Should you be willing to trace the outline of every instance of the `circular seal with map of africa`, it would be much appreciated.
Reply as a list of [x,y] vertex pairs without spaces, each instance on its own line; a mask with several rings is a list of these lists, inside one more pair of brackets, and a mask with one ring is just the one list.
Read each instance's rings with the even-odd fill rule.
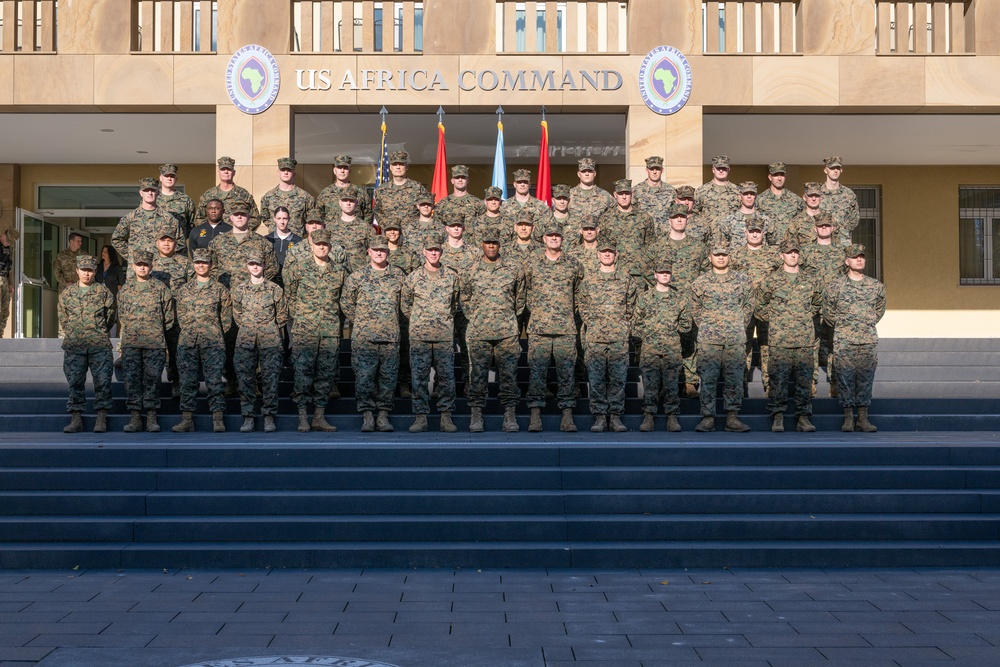
[[639,92],[647,107],[658,114],[669,115],[677,112],[685,105],[690,95],[692,86],[692,74],[690,65],[685,56],[676,48],[669,46],[659,46],[650,51],[642,61],[639,71]]
[[213,660],[182,666],[186,667],[259,667],[286,666],[290,665],[312,667],[398,667],[387,663],[347,657],[323,656],[302,656],[288,655],[286,656],[271,656],[245,657]]
[[280,75],[276,60],[268,50],[259,45],[251,44],[240,48],[230,59],[226,72],[226,88],[232,103],[243,112],[249,114],[258,114],[268,109],[276,99],[280,84]]

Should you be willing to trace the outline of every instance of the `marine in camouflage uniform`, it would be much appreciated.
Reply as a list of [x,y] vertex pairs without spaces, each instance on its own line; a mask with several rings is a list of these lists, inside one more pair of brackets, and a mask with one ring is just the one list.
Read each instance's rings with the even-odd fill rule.
[[725,243],[729,245],[731,253],[746,243],[746,232],[750,224],[758,224],[764,232],[766,237],[772,224],[771,220],[756,208],[757,186],[753,181],[747,181],[739,184],[741,206],[737,211],[731,214],[718,218],[713,230],[713,243]]
[[[417,205],[418,215],[414,218],[404,221],[402,225],[402,230],[406,236],[408,248],[420,258],[420,264],[423,265],[423,240],[429,234],[441,234],[444,230],[444,218],[439,218],[436,214],[433,194],[426,193],[417,197]],[[399,224],[397,220],[388,224]]]
[[371,198],[365,188],[349,182],[352,162],[352,156],[341,154],[334,157],[333,171],[334,182],[322,190],[316,200],[316,207],[328,225],[341,216],[341,211],[339,203],[344,190],[352,192],[357,202],[357,215],[368,224],[372,224],[374,215]]
[[725,430],[743,432],[751,429],[737,417],[742,405],[746,331],[754,310],[753,285],[747,275],[729,268],[729,247],[719,243],[711,251],[712,270],[694,280],[690,289],[693,318],[698,329],[698,371],[701,378],[701,413],[703,417],[696,431],[714,431],[717,383],[721,374],[724,383],[723,396],[724,409],[727,414]]
[[390,221],[400,222],[405,232],[409,223],[418,216],[417,204],[418,197],[430,195],[422,184],[406,176],[410,157],[406,151],[392,151],[390,155],[390,170],[392,178],[378,186],[374,194],[374,214],[376,223],[380,225]]
[[510,262],[499,254],[503,234],[498,227],[484,229],[482,236],[483,255],[460,274],[460,293],[463,310],[467,315],[469,322],[466,336],[471,367],[465,393],[471,410],[470,431],[483,431],[482,410],[486,404],[489,367],[494,363],[496,367],[500,403],[504,409],[503,431],[514,432],[519,430],[514,413],[520,394],[516,382],[516,371],[521,352],[518,318],[526,308],[525,278],[520,261]]
[[[465,165],[454,165],[451,170],[452,193],[436,203],[435,210],[437,216],[444,220],[459,219],[463,220],[468,228],[472,226],[473,221],[486,214],[487,210],[484,201],[468,193],[467,189],[469,181],[469,168]],[[476,245],[479,241],[475,237],[469,240]]]
[[641,342],[640,363],[643,385],[643,420],[639,431],[654,431],[654,417],[657,413],[659,398],[662,393],[664,410],[667,417],[667,430],[675,432],[682,430],[677,417],[680,405],[678,389],[683,360],[682,353],[682,335],[691,332],[693,322],[687,299],[671,283],[673,270],[671,260],[660,257],[652,266],[656,283],[653,287],[640,294],[636,308],[636,333]]
[[596,185],[596,164],[592,158],[580,158],[578,162],[578,173],[579,183],[570,189],[570,196],[569,209],[572,215],[581,216],[589,215],[598,218],[606,211],[612,208],[615,203],[610,193]]
[[[195,276],[173,292],[180,333],[177,343],[177,365],[180,383],[180,409],[185,419],[172,429],[177,433],[195,429],[191,417],[196,407],[200,371],[205,380],[209,410],[213,413],[213,429],[217,432],[224,431],[223,415],[225,407],[223,372],[226,364],[225,335],[233,325],[232,301],[229,290],[211,276],[209,270],[203,276]],[[212,254],[206,249],[197,249],[193,251],[192,264],[198,272],[198,264],[210,270]]]
[[[756,291],[768,275],[782,264],[778,247],[766,245],[764,241],[765,230],[757,217],[748,221],[743,244],[735,249],[730,256],[730,265],[732,269],[742,272],[749,276]],[[746,372],[744,384],[748,384],[753,372],[753,353],[756,346],[759,351],[761,381],[766,395],[768,391],[769,376],[767,323],[754,316],[751,320],[747,330],[746,357]]]
[[662,181],[663,163],[663,158],[659,156],[650,156],[645,159],[646,179],[633,187],[633,204],[641,211],[645,212],[656,222],[667,221],[670,207],[674,202],[676,195],[676,188]]
[[581,222],[581,232],[574,238],[568,236],[564,238],[564,251],[579,261],[587,274],[600,269],[600,262],[598,255],[598,240],[600,233],[600,227],[597,219],[587,215]]
[[720,155],[712,158],[713,179],[698,187],[695,192],[694,211],[709,228],[714,228],[718,221],[736,212],[740,207],[739,191],[736,185],[729,181],[730,163],[728,156]]
[[[370,264],[352,273],[345,284],[341,306],[345,315],[352,323],[352,364],[356,379],[357,410],[363,415],[362,431],[369,432],[377,428],[381,431],[393,431],[388,417],[393,405],[393,394],[397,381],[399,365],[400,319],[399,299],[405,276],[399,268],[389,265],[387,260],[388,246],[383,235],[371,237],[369,250]],[[373,423],[372,412],[378,410],[378,419]]]
[[[292,324],[294,383],[292,398],[298,408],[301,431],[315,430],[331,432],[337,430],[327,422],[324,415],[333,381],[339,374],[340,334],[341,330],[340,309],[341,296],[347,274],[343,266],[330,259],[331,239],[328,230],[321,229],[311,232],[312,256],[294,264],[286,275],[287,298]],[[313,421],[308,423],[306,413],[311,403],[314,411]]]
[[2,337],[9,319],[11,298],[13,290],[12,274],[13,262],[13,243],[19,239],[20,235],[16,229],[11,228],[0,234],[0,337]]
[[851,234],[860,222],[860,213],[856,194],[849,188],[839,183],[842,172],[842,159],[838,156],[824,158],[824,172],[827,178],[822,188],[823,197],[821,203],[821,210],[830,213],[839,224],[837,228],[837,242],[845,246],[851,243]]
[[357,200],[353,199],[354,193],[346,190],[342,192],[340,203],[341,213],[333,222],[327,223],[326,228],[330,235],[332,247],[345,249],[349,270],[355,270],[363,266],[368,262],[367,251],[369,241],[375,234],[374,228],[357,215]]
[[[858,430],[869,432],[877,430],[868,419],[868,410],[871,404],[873,384],[877,365],[877,351],[878,335],[876,326],[885,313],[886,305],[885,286],[880,282],[863,274],[865,263],[865,247],[860,244],[852,244],[845,249],[847,274],[827,285],[823,295],[823,319],[834,327],[834,361],[836,365],[838,392],[845,418],[842,431]],[[852,420],[854,407],[858,409],[857,421]]]
[[[214,198],[223,202],[226,211],[231,213],[235,204],[239,202],[245,206],[249,217],[249,227],[250,231],[256,231],[262,222],[257,204],[250,192],[244,188],[235,184],[232,179],[235,174],[235,160],[227,156],[218,158],[217,165],[221,183],[209,189],[201,196],[196,210],[194,223],[196,226],[207,222],[206,203]],[[223,189],[223,185],[230,186]]]
[[481,244],[484,232],[488,229],[499,228],[501,235],[501,243],[508,243],[514,237],[513,223],[505,220],[500,211],[502,204],[503,191],[498,187],[490,186],[484,190],[484,213],[466,221],[466,236],[471,243]]
[[293,158],[285,157],[278,160],[278,172],[280,183],[262,196],[260,202],[260,210],[262,218],[266,223],[269,230],[273,232],[272,222],[275,210],[279,207],[286,207],[289,212],[289,229],[295,234],[301,236],[304,232],[305,217],[307,212],[316,206],[316,200],[310,193],[295,184],[295,170],[297,163]]
[[57,254],[53,262],[53,272],[59,293],[67,287],[79,282],[77,271],[77,256],[89,254],[82,248],[83,236],[75,232],[70,234],[68,240],[69,246]]
[[533,231],[535,241],[541,242],[541,230],[550,218],[551,210],[545,203],[530,194],[531,173],[526,169],[518,169],[513,172],[513,182],[515,190],[514,196],[507,198],[501,206],[501,213],[508,222],[513,225],[517,222],[519,217],[530,215],[535,224]]
[[575,314],[579,309],[585,292],[583,267],[579,262],[561,250],[562,230],[560,225],[551,223],[544,230],[546,250],[528,258],[524,265],[528,309],[530,313],[528,324],[528,356],[529,370],[528,406],[531,410],[530,432],[542,430],[540,410],[545,404],[546,377],[551,358],[555,364],[558,381],[557,398],[563,417],[560,429],[566,431],[576,431],[571,412],[576,405],[576,393],[574,385],[574,367],[577,355]]
[[122,366],[124,373],[127,398],[125,407],[133,413],[125,432],[134,432],[141,428],[140,410],[147,409],[147,431],[154,432],[159,431],[156,414],[160,406],[159,388],[166,359],[167,333],[175,324],[174,301],[170,290],[162,281],[151,278],[153,255],[147,250],[134,250],[132,254],[132,266],[135,277],[121,288],[117,296],[121,326]]
[[435,389],[437,393],[437,407],[441,414],[441,431],[452,432],[456,430],[451,418],[456,398],[455,375],[454,319],[459,299],[459,278],[456,270],[441,263],[443,240],[440,235],[428,234],[423,241],[425,264],[405,277],[400,294],[400,311],[409,322],[410,362],[412,377],[412,404],[416,418],[410,432],[427,431],[430,393],[428,388],[432,366],[435,373]]
[[106,431],[106,414],[112,407],[111,385],[113,370],[113,360],[109,334],[116,321],[116,302],[110,291],[104,285],[93,282],[99,261],[93,256],[82,254],[75,261],[82,272],[88,272],[87,281],[79,280],[76,285],[68,286],[59,293],[58,315],[64,331],[61,347],[64,353],[63,368],[69,391],[67,410],[74,418],[63,432],[77,432],[83,429],[82,414],[86,407],[85,385],[88,368],[93,379],[94,389],[94,408],[98,414],[98,422],[94,432]]
[[[833,242],[834,226],[831,216],[824,212],[818,212],[816,216],[811,218],[815,226],[813,233],[817,239],[807,244],[801,244],[801,234],[791,238],[798,240],[801,250],[800,261],[804,269],[810,273],[822,291],[833,281],[843,275],[846,268],[844,262],[843,247]],[[831,397],[836,397],[836,366],[833,362],[833,328],[826,320],[821,320],[819,336],[815,344],[813,378],[813,395],[819,379],[819,368],[826,368]]]
[[[597,219],[590,215],[583,215],[576,211],[570,209],[570,187],[563,184],[557,184],[552,187],[552,209],[550,213],[551,219],[562,226],[567,243],[578,238],[581,231],[580,222],[586,218]],[[539,229],[547,224],[548,220],[542,220]],[[540,231],[536,240],[541,241]]]
[[192,231],[195,209],[192,198],[184,192],[173,189],[177,179],[178,167],[173,164],[165,164],[160,166],[160,191],[156,201],[156,205],[165,209],[178,221],[179,225],[178,233],[181,234],[181,248],[185,247],[188,236]]
[[643,275],[642,253],[654,238],[652,216],[632,205],[632,187],[630,179],[621,179],[615,182],[614,195],[615,205],[597,219],[602,234],[615,242],[617,247],[617,265],[625,271],[639,278]]
[[808,272],[799,269],[799,244],[793,239],[785,239],[780,247],[782,266],[768,275],[758,289],[757,318],[767,322],[769,350],[769,411],[772,416],[772,431],[779,432],[784,431],[783,416],[788,404],[789,386],[794,381],[794,403],[797,420],[796,430],[802,432],[816,431],[809,418],[812,414],[812,388],[813,359],[818,319],[822,303],[822,289]]
[[253,416],[257,385],[257,372],[259,367],[262,399],[261,411],[265,422],[264,431],[275,431],[274,419],[278,408],[278,388],[282,362],[282,341],[281,330],[289,321],[288,305],[282,288],[265,277],[263,254],[248,252],[246,261],[249,277],[234,283],[231,292],[234,322],[238,328],[234,358],[234,365],[238,379],[241,411],[244,421],[240,432],[254,431]]
[[620,420],[625,408],[625,394],[629,357],[629,343],[637,294],[637,283],[625,268],[616,265],[617,245],[613,238],[603,236],[598,240],[600,269],[586,273],[580,309],[584,327],[586,361],[589,383],[589,408],[595,419],[591,430],[597,432],[608,430],[623,432],[628,430]]
[[756,203],[757,210],[769,218],[770,227],[767,231],[766,241],[770,245],[779,245],[785,237],[793,219],[806,207],[802,198],[784,187],[786,178],[786,165],[782,162],[773,162],[768,165],[768,178],[771,185],[757,196]]
[[[157,249],[155,245],[159,231],[165,227],[173,227],[175,239],[187,238],[181,235],[181,223],[164,208],[157,205],[158,181],[151,178],[145,178],[140,181],[140,196],[144,199],[138,207],[121,218],[111,237],[111,243],[122,258],[131,257],[134,250],[145,250],[155,254]],[[177,246],[179,252],[184,252],[186,239],[183,243],[178,239]]]
[[[186,255],[176,252],[176,240],[174,236],[175,232],[172,225],[167,225],[158,230],[156,245],[157,251],[154,255],[151,277],[164,283],[173,292],[183,286],[191,276],[192,270],[191,265]],[[175,321],[175,325],[166,331],[167,347],[167,376],[172,385],[173,398],[179,398],[179,379],[177,363],[177,349],[179,333],[179,329]]]
[[[706,216],[694,212],[695,194],[695,189],[688,185],[678,186],[674,204],[684,205],[688,210],[686,232],[687,236],[702,243],[705,247],[707,252],[711,244],[713,230],[711,220]],[[661,231],[668,235],[670,231],[668,223],[665,227],[659,219],[657,225],[657,237],[662,236]]]

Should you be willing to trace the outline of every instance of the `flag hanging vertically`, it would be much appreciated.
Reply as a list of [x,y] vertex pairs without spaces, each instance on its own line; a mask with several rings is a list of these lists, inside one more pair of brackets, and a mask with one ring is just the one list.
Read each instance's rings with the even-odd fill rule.
[[436,203],[448,196],[448,187],[449,181],[446,152],[445,133],[444,123],[439,120],[438,127],[438,143],[431,192]]
[[506,199],[507,188],[506,175],[506,169],[504,153],[504,148],[503,127],[501,119],[503,112],[502,106],[497,109],[498,118],[497,125],[498,133],[491,186],[500,188],[502,195],[502,199]]
[[543,110],[543,118],[541,122],[541,137],[539,153],[539,160],[537,172],[536,189],[536,198],[542,201],[547,205],[551,207],[552,202],[551,191],[551,180],[549,150],[549,142],[547,121],[545,119]]
[[[380,185],[390,180],[389,163],[389,159],[387,145],[387,127],[385,119],[388,111],[384,107],[380,110],[381,120],[381,149],[376,171],[375,190],[377,191]],[[376,218],[373,216],[372,224],[378,234],[381,234],[381,229]],[[374,209],[374,203],[375,195],[372,196],[372,203]]]

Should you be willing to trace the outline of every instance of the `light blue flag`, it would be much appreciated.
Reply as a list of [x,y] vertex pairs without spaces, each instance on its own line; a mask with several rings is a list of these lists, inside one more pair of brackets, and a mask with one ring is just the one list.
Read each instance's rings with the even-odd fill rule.
[[498,130],[492,180],[491,186],[500,188],[502,192],[502,199],[506,199],[507,190],[506,171],[504,148],[503,127],[502,122],[498,120],[497,126]]

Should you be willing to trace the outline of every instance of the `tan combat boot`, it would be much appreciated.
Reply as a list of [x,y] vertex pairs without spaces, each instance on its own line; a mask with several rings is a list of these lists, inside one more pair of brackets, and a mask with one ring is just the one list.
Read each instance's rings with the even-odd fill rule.
[[711,432],[715,431],[716,425],[714,416],[709,415],[703,417],[700,422],[696,425],[695,430],[697,432]]
[[639,432],[651,432],[655,430],[655,416],[651,413],[645,413],[642,421],[639,428]]
[[213,414],[213,432],[220,433],[226,431],[224,420],[224,413],[221,411],[214,411]]
[[607,419],[605,415],[594,415],[594,422],[590,430],[593,432],[605,432],[607,429]]
[[305,433],[310,432],[312,428],[309,421],[307,407],[303,405],[304,406],[298,406],[298,423],[297,428],[298,432]]
[[484,425],[482,413],[482,408],[475,407],[471,409],[470,427],[469,428],[470,432],[484,432]]
[[844,407],[844,421],[841,427],[841,432],[853,432],[855,429],[853,408],[849,407]]
[[412,425],[408,429],[410,433],[426,432],[428,429],[428,422],[427,415],[423,414],[417,414]]
[[153,433],[160,432],[160,427],[157,420],[157,412],[154,410],[147,410],[147,417],[146,428],[147,432]]
[[373,416],[371,411],[364,411],[362,414],[362,420],[361,432],[374,432],[374,421]]
[[572,409],[568,408],[562,409],[562,416],[560,424],[560,430],[564,432],[576,432],[577,428],[574,422]]
[[130,433],[139,432],[142,428],[141,413],[137,410],[132,410],[130,420],[123,429],[124,432]]
[[784,417],[783,413],[775,413],[772,417],[772,421],[771,432],[784,432]]
[[264,432],[271,433],[277,430],[274,415],[264,415]]
[[328,422],[325,417],[325,409],[322,407],[314,406],[314,413],[311,424],[312,430],[324,432],[336,432],[337,428]]
[[107,415],[108,411],[100,408],[97,412],[94,430],[95,433],[103,433],[107,431]]
[[440,431],[445,432],[452,433],[458,430],[452,419],[450,412],[442,412],[440,415],[440,422],[439,427]]
[[800,415],[797,420],[796,430],[800,432],[815,432],[816,428],[811,422],[807,415]]
[[727,417],[725,425],[725,431],[730,432],[747,432],[751,430],[749,426],[740,420],[737,412],[733,411],[727,412]]
[[379,410],[376,420],[376,427],[379,432],[393,432],[394,428],[389,419],[389,414],[388,410]]
[[540,408],[531,408],[528,429],[529,432],[541,432],[543,429],[541,417],[541,412]]
[[70,423],[63,429],[64,433],[74,433],[81,432],[84,428],[82,416],[82,412],[78,411],[74,411],[72,414]]
[[242,426],[241,424],[240,431],[242,433],[247,433],[255,431],[255,422],[253,416],[244,416]]
[[667,417],[667,431],[672,432],[681,432],[682,429],[676,414],[668,414]]
[[609,430],[616,432],[627,432],[628,428],[623,424],[620,418],[620,415],[612,414],[609,421]]
[[858,417],[856,423],[856,430],[869,433],[877,432],[877,427],[869,421],[868,414],[868,407],[858,407]]
[[514,407],[506,407],[504,413],[502,428],[503,432],[519,432],[519,426],[517,422]]
[[171,430],[178,433],[185,432],[191,432],[195,430],[195,426],[193,420],[193,413],[189,411],[182,412],[182,419],[180,422],[173,426]]

